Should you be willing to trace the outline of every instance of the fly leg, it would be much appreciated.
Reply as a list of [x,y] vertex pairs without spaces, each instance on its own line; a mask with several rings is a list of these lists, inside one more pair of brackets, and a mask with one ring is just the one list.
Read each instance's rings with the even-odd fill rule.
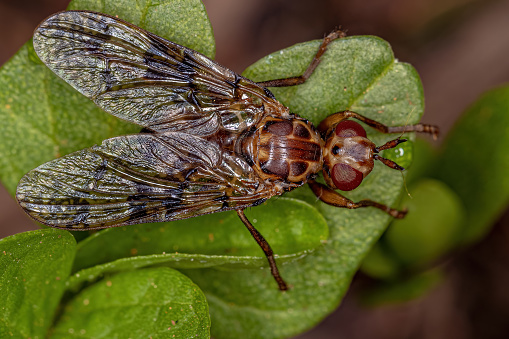
[[273,252],[269,244],[265,239],[259,232],[251,223],[244,214],[243,209],[237,209],[236,211],[239,217],[263,251],[268,260],[271,272],[278,285],[280,290],[283,291],[289,290],[287,285],[280,275],[274,257]]
[[[387,126],[352,111],[343,111],[331,115],[321,122],[317,129],[323,134],[331,128],[341,121],[348,118],[354,118],[363,122],[380,132],[385,133],[394,133],[417,132],[430,134],[435,141],[438,137],[439,130],[437,126],[425,124],[420,124],[401,126]],[[311,75],[320,63],[322,57],[330,43],[335,40],[347,36],[343,31],[336,29],[327,35],[323,40],[318,50],[310,64],[302,75],[294,77],[257,82],[260,85],[264,87],[285,87],[298,85],[304,83]]]
[[379,209],[390,215],[395,218],[399,219],[404,218],[407,212],[393,209],[383,204],[370,200],[362,200],[358,202],[354,202],[338,193],[334,190],[324,185],[313,180],[308,182],[311,189],[316,196],[323,202],[330,205],[343,208],[354,209],[366,207],[374,207]]
[[311,62],[308,67],[302,75],[294,77],[272,80],[265,81],[261,82],[257,82],[257,84],[266,87],[285,87],[297,85],[304,83],[311,75],[319,64],[322,56],[326,50],[328,45],[333,41],[339,38],[345,37],[346,35],[342,30],[336,29],[327,35],[323,40],[320,46],[318,51]]
[[348,118],[354,118],[364,123],[382,133],[395,133],[416,132],[430,134],[435,140],[438,138],[439,130],[437,126],[425,124],[420,124],[400,126],[387,126],[381,123],[351,111],[343,111],[341,112],[335,113],[329,116],[320,123],[317,129],[323,134],[327,134],[330,129],[335,127],[339,122]]

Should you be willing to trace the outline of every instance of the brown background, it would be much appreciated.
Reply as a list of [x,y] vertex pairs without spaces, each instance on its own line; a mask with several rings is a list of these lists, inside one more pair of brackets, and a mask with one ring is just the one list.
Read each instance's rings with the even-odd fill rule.
[[[248,65],[269,53],[299,42],[320,38],[338,24],[347,29],[349,35],[378,35],[391,43],[398,59],[413,64],[421,76],[424,85],[426,104],[424,122],[438,124],[445,133],[465,108],[487,89],[509,82],[509,0],[363,0],[336,1],[330,0],[204,0],[214,29],[217,45],[216,60],[240,73]],[[367,280],[359,276],[341,307],[320,326],[298,338],[460,338],[509,338],[509,293],[508,226],[509,216],[505,215],[500,221],[491,235],[480,244],[449,259],[447,265],[448,279],[425,297],[402,305],[393,305],[372,309],[363,309],[356,303],[354,295]],[[66,7],[68,0],[0,0],[0,65],[8,60],[31,35],[38,23],[49,15]],[[0,238],[37,227],[24,215],[11,197],[0,186]]]

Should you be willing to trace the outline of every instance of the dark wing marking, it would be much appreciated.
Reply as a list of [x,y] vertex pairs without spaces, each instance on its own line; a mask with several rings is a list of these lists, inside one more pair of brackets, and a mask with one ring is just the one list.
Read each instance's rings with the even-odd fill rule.
[[171,42],[124,21],[104,14],[82,11],[69,11],[58,13],[47,19],[36,29],[33,40],[35,50],[43,62],[59,76],[110,114],[129,121],[154,131],[187,131],[196,135],[209,135],[222,128],[232,132],[240,132],[258,122],[267,111],[273,114],[287,114],[287,109],[275,100],[270,92],[253,82],[220,65],[198,52]]
[[[37,221],[54,227],[79,229],[88,228],[100,228],[150,222],[171,221],[255,204],[270,197],[270,193],[264,190],[257,190],[259,184],[248,167],[242,168],[226,155],[219,152],[213,143],[205,147],[203,139],[184,133],[169,132],[164,135],[142,134],[117,137],[105,140],[102,145],[82,150],[44,164],[25,175],[18,185],[17,198],[21,206]],[[232,176],[243,181],[241,185],[232,184]]]

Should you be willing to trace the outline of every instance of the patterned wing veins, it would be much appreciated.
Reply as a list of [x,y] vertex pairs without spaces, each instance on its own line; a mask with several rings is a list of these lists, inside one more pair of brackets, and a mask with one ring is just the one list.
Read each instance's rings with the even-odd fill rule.
[[268,109],[276,112],[286,112],[285,108],[272,98],[272,94],[253,82],[220,65],[198,52],[171,42],[124,21],[104,14],[82,11],[67,11],[55,14],[42,23],[34,32],[34,47],[41,60],[59,76],[106,111],[111,114],[157,132],[181,130],[198,135],[209,135],[221,128],[239,133],[257,122]]

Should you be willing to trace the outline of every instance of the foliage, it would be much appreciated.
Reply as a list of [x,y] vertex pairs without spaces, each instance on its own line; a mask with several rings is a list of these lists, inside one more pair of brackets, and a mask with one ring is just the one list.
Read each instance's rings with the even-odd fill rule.
[[[437,276],[445,274],[442,267],[433,267],[449,254],[481,240],[491,229],[494,223],[507,208],[509,201],[509,181],[505,172],[509,165],[509,160],[505,153],[509,144],[507,116],[509,109],[509,87],[505,86],[487,92],[471,105],[446,137],[440,150],[435,151],[424,141],[416,143],[414,168],[408,178],[409,191],[413,198],[405,198],[401,205],[409,210],[409,216],[403,220],[394,221],[363,262],[362,271],[372,277],[377,279],[381,282],[366,292],[362,298],[366,302],[377,304],[382,302],[407,300],[424,293],[441,281]],[[420,286],[416,294],[415,286]]]
[[[209,305],[213,336],[217,338],[283,338],[300,333],[312,327],[337,307],[362,259],[385,229],[391,219],[381,211],[368,209],[350,211],[325,205],[317,200],[307,188],[301,188],[282,198],[274,199],[245,213],[277,252],[282,275],[292,287],[287,293],[280,292],[271,276],[261,252],[234,213],[221,213],[172,223],[144,225],[104,230],[75,245],[66,231],[44,230],[9,237],[0,242],[0,255],[31,261],[37,259],[42,273],[31,276],[39,283],[47,282],[48,293],[35,287],[26,295],[13,283],[23,277],[16,270],[26,269],[29,274],[36,264],[24,265],[18,260],[5,260],[0,294],[18,299],[1,304],[5,315],[0,324],[0,333],[36,338],[51,333],[50,337],[76,336],[115,337],[135,333],[136,337],[188,337],[192,331],[198,337],[207,337],[209,328],[207,307],[198,286],[203,292]],[[0,179],[12,194],[22,174],[42,163],[116,135],[137,132],[138,128],[107,115],[50,72],[38,59],[29,41],[0,71],[0,115],[4,122],[0,127],[4,138],[0,147]],[[307,83],[296,87],[275,89],[274,94],[294,112],[316,123],[331,113],[349,109],[390,125],[401,125],[418,122],[423,110],[423,93],[418,75],[411,66],[396,60],[387,42],[375,37],[349,37],[332,42],[319,67]],[[197,50],[209,56],[214,54],[212,31],[202,3],[194,0],[140,2],[132,0],[114,1],[95,1],[75,0],[69,7],[98,11],[118,16],[164,37]],[[265,57],[247,69],[244,75],[256,81],[285,77],[302,74],[321,43],[317,40],[296,45]],[[353,200],[368,198],[390,205],[398,201],[403,181],[399,174],[379,163],[363,184],[349,195]],[[47,248],[44,242],[28,253],[18,250],[44,235],[63,241],[53,241]],[[409,163],[412,149],[403,146],[383,156],[401,157],[398,162]],[[368,136],[377,144],[383,144],[389,137],[367,128]],[[46,293],[45,304],[34,308],[30,296]],[[56,266],[51,258],[53,252],[64,253],[58,257],[66,262]],[[20,325],[18,318],[39,320]],[[191,281],[173,268],[187,275]]]

